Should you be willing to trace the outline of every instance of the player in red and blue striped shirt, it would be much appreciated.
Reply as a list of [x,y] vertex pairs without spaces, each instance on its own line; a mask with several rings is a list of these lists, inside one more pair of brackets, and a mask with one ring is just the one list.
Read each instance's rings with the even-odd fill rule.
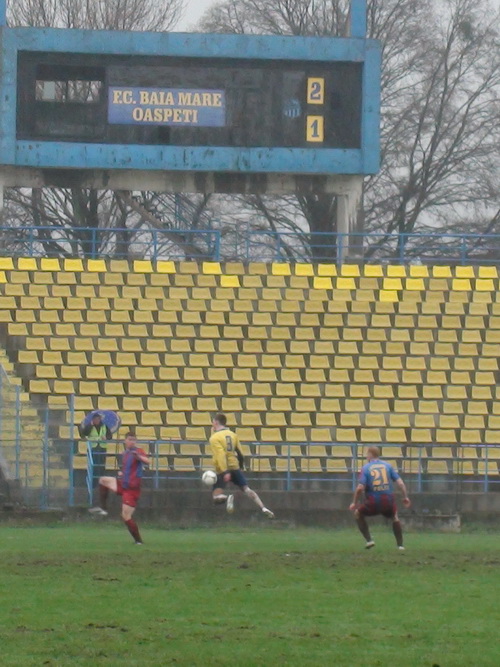
[[102,516],[107,516],[107,498],[110,490],[122,497],[122,518],[134,540],[136,544],[141,545],[142,541],[137,524],[132,517],[141,493],[141,482],[144,466],[149,464],[149,458],[143,450],[137,447],[137,441],[134,433],[128,432],[125,438],[125,450],[122,461],[122,470],[117,478],[111,477],[101,477],[99,480],[100,506],[92,508],[88,511]]
[[[402,527],[399,519],[393,491],[394,482],[403,493],[403,503],[407,508],[411,505],[404,482],[392,465],[385,461],[380,460],[380,450],[377,446],[368,447],[367,456],[367,464],[363,466],[359,478],[359,482],[354,494],[353,501],[349,509],[353,511],[360,531],[365,538],[367,549],[374,547],[376,543],[372,540],[365,516],[374,516],[380,514],[392,520],[393,530],[399,550],[404,551]],[[365,496],[364,503],[359,504],[359,500],[364,492]]]

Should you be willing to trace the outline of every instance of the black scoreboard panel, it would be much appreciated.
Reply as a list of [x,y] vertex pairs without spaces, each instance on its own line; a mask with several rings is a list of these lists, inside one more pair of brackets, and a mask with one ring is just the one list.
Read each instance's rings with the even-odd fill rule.
[[[20,52],[18,62],[17,134],[19,139],[130,144],[193,146],[328,148],[361,148],[361,115],[362,65],[355,63],[300,62],[128,56],[80,56],[73,54],[52,54]],[[176,90],[180,89],[224,91],[225,113],[223,126],[213,127],[158,124],[123,124],[109,121],[108,107],[110,91],[127,88],[150,90]]]

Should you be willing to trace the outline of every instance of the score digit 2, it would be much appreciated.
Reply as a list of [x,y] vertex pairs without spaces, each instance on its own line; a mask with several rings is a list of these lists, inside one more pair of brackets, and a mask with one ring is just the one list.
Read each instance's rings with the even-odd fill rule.
[[325,78],[311,78],[313,77],[307,79],[307,104],[318,105],[323,105],[325,97]]
[[324,142],[324,116],[307,116],[306,124],[306,138],[307,142],[321,143]]

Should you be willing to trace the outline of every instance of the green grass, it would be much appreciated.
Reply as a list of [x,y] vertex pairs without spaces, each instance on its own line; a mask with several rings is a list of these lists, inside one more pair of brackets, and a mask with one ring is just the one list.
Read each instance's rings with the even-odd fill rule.
[[350,531],[253,529],[173,530],[144,529],[145,547],[134,547],[125,529],[112,522],[49,528],[0,527],[2,573],[0,577],[0,661],[2,665],[105,665],[268,666],[436,666],[445,667],[498,665],[498,537],[484,533],[453,535],[408,535],[406,554],[396,552],[391,534],[382,527],[376,527],[377,548],[366,553],[354,528]]

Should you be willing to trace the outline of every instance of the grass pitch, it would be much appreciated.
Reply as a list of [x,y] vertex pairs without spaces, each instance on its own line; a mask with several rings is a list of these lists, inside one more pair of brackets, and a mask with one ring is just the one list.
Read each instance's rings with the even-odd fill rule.
[[263,666],[436,666],[445,667],[498,666],[498,567],[500,563],[498,536],[484,533],[456,535],[408,535],[406,554],[396,552],[391,534],[381,526],[373,532],[378,546],[367,553],[355,528],[350,531],[254,529],[162,530],[143,527],[145,546],[136,548],[123,526],[110,522],[48,528],[0,527],[2,571],[0,577],[0,641],[2,665],[86,665],[157,665],[258,667]]

